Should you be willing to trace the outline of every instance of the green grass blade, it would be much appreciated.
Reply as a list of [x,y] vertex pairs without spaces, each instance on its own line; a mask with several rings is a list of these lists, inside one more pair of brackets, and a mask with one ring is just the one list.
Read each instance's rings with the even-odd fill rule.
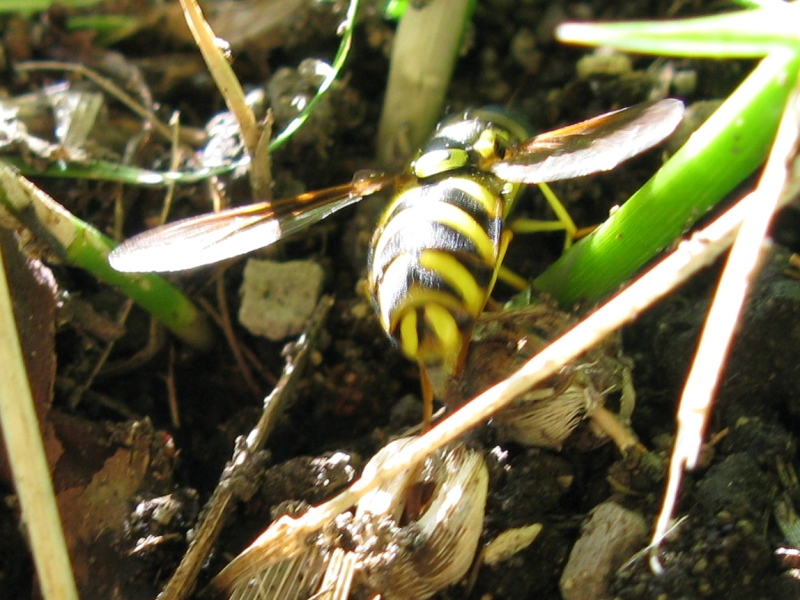
[[246,157],[224,165],[181,171],[158,171],[125,165],[102,160],[93,160],[80,163],[55,162],[41,169],[18,158],[7,156],[2,159],[8,164],[12,165],[22,174],[28,176],[51,177],[111,181],[125,184],[151,187],[156,186],[160,187],[169,184],[193,184],[215,176],[222,175],[249,164],[250,158]]
[[621,51],[676,56],[721,58],[746,57],[762,57],[777,49],[786,47],[800,49],[800,3],[776,3],[767,8],[734,12],[716,16],[659,22],[655,21],[599,24],[595,23],[566,23],[557,28],[555,37],[564,42],[595,46],[611,46]]
[[69,9],[74,9],[89,8],[100,4],[105,0],[0,0],[0,13],[15,13],[30,14],[49,10],[53,5],[58,4]]
[[351,0],[344,21],[341,26],[342,34],[342,39],[329,71],[319,87],[315,95],[309,102],[300,114],[287,124],[283,131],[272,140],[269,145],[269,151],[273,152],[287,142],[290,138],[306,121],[316,106],[327,92],[338,76],[345,63],[350,51],[355,25],[355,20],[360,0]]
[[61,256],[69,264],[83,269],[114,286],[160,320],[179,337],[188,343],[200,348],[210,346],[213,337],[210,328],[203,315],[182,293],[159,276],[152,274],[125,274],[113,270],[108,263],[107,256],[114,244],[112,240],[93,227],[74,216],[41,190],[4,163],[0,163],[0,206],[21,222],[38,237],[49,242],[52,250]]
[[732,190],[761,164],[769,150],[786,98],[795,84],[800,66],[800,52],[782,51],[768,56],[676,154],[605,223],[589,236],[576,244],[534,282],[537,287],[550,294],[566,307],[580,300],[596,300],[614,290],[654,256],[683,234],[689,226]]

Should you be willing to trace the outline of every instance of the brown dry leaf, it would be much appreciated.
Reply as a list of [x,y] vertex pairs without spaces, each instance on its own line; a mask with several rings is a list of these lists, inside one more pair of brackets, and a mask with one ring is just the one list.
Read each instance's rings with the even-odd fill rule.
[[[167,472],[160,471],[165,463],[156,455],[161,448],[161,437],[148,421],[131,422],[115,426],[110,439],[107,426],[102,436],[97,433],[105,428],[99,424],[53,412],[53,417],[61,437],[66,440],[71,438],[79,447],[67,443],[66,459],[60,462],[55,474],[56,484],[70,482],[69,486],[56,494],[76,578],[82,597],[93,598],[131,598],[130,591],[126,587],[138,566],[127,559],[133,541],[126,541],[126,523],[136,503],[135,494],[155,480],[164,483],[168,482],[171,474],[171,462]],[[103,465],[90,475],[86,468],[101,461]]]
[[[55,330],[57,285],[50,269],[38,260],[25,257],[20,251],[13,233],[2,228],[0,232],[0,243],[8,280],[12,291],[16,325],[32,393],[40,423],[46,452],[51,470],[63,451],[60,443],[54,434],[52,425],[43,418],[49,411],[52,403],[56,366],[54,342]],[[0,480],[10,485],[12,480],[5,450],[5,444],[0,431]]]

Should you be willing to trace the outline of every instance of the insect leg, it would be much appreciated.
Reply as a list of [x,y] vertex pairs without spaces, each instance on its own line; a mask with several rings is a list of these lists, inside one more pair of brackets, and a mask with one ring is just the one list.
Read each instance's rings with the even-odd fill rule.
[[568,249],[572,243],[578,237],[578,229],[569,213],[553,191],[545,182],[537,184],[548,203],[557,217],[557,221],[545,221],[526,219],[517,219],[511,222],[510,227],[514,233],[535,233],[549,231],[565,231],[565,239],[564,250]]

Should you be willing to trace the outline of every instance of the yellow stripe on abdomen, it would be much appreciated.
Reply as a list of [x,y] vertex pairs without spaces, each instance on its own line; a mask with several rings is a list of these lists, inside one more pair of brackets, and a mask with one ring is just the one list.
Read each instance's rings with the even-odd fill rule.
[[382,325],[406,355],[428,368],[434,367],[445,375],[454,373],[468,337],[490,294],[500,257],[504,208],[503,183],[492,176],[476,171],[452,175],[410,187],[398,193],[388,207],[373,239],[370,260],[369,285]]

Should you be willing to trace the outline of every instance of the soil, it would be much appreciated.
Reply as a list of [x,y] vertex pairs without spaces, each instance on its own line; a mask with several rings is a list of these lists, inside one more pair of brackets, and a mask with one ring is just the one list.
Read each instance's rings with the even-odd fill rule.
[[[47,373],[53,366],[40,366],[43,429],[52,430],[54,479],[83,598],[155,598],[187,549],[187,536],[232,455],[237,439],[255,426],[264,400],[285,368],[285,343],[255,337],[234,321],[244,260],[171,278],[192,298],[220,314],[222,296],[234,318],[229,340],[220,335],[211,352],[196,352],[163,332],[155,334],[146,315],[134,306],[118,337],[122,295],[75,268],[47,262],[59,290],[59,318],[40,308],[25,309],[43,319],[42,333],[31,333],[58,362],[54,381]],[[787,599],[800,597],[792,553],[800,538],[786,539],[775,518],[797,494],[779,475],[795,463],[800,410],[800,278],[787,272],[790,251],[797,250],[796,211],[780,216],[775,238],[738,333],[710,422],[703,464],[686,478],[679,507],[681,520],[657,553],[664,573],[656,575],[644,554],[607,575],[605,597],[628,599]],[[250,479],[236,481],[238,500],[215,551],[203,567],[199,589],[280,514],[297,513],[343,489],[383,444],[421,420],[418,372],[387,339],[358,285],[364,277],[370,229],[384,199],[373,198],[257,254],[274,260],[313,259],[325,267],[325,291],[336,298],[289,407],[279,419],[262,454],[255,457]],[[471,435],[469,445],[486,450],[490,481],[482,541],[488,542],[507,529],[540,523],[543,529],[532,544],[492,567],[476,564],[466,580],[438,592],[434,598],[558,599],[560,578],[571,551],[596,506],[610,501],[641,516],[649,528],[658,512],[678,400],[718,271],[717,265],[705,271],[621,332],[623,351],[631,362],[637,398],[631,426],[649,452],[621,456],[616,447],[571,439],[555,448],[531,448],[502,440],[490,425]],[[654,2],[573,4],[512,0],[479,2],[447,98],[448,111],[489,104],[510,105],[542,131],[645,100],[670,68],[697,82],[670,92],[688,102],[725,98],[751,69],[753,63],[635,58],[625,75],[576,76],[576,63],[589,51],[560,45],[551,37],[554,24],[567,19],[610,20],[691,16],[715,11],[711,4]],[[388,66],[387,53],[394,27],[367,8],[358,28],[348,65],[317,118],[272,158],[275,197],[347,182],[358,170],[378,168],[373,149]],[[111,47],[145,79],[162,117],[181,109],[183,125],[201,127],[224,106],[203,68],[171,81],[157,63],[197,53],[179,34],[147,29]],[[312,57],[330,60],[337,49],[336,28],[342,5],[303,5],[303,22],[276,28],[274,40],[234,47],[236,73],[248,87],[275,81],[279,69]],[[64,179],[36,178],[36,183],[102,232],[114,231],[115,198],[125,211],[125,236],[144,230],[161,211],[163,190]],[[62,8],[46,14],[4,19],[8,64],[28,58],[72,60],[99,65],[109,51],[65,28]],[[552,186],[580,226],[597,224],[658,168],[660,155],[653,151],[609,173]],[[11,479],[5,475],[0,516],[0,598],[27,598],[36,594],[33,569],[20,532]],[[514,239],[507,266],[528,278],[535,277],[561,253],[562,235],[544,234]],[[208,211],[211,186],[201,184],[177,188],[171,219]],[[17,95],[60,79],[56,74],[19,76],[3,70],[3,95]],[[149,168],[167,168],[169,149],[154,143],[140,146],[137,160],[149,159]],[[528,192],[519,211],[546,219],[549,212],[538,193]],[[231,339],[252,358],[249,378],[232,350]],[[239,205],[241,181],[224,180],[224,191]],[[494,297],[504,302],[513,292],[500,283]],[[98,495],[112,495],[116,498],[95,513]],[[40,302],[57,304],[50,286]],[[156,348],[142,360],[131,359],[146,347]],[[11,285],[28,290],[18,274]],[[178,426],[168,403],[177,402]]]

